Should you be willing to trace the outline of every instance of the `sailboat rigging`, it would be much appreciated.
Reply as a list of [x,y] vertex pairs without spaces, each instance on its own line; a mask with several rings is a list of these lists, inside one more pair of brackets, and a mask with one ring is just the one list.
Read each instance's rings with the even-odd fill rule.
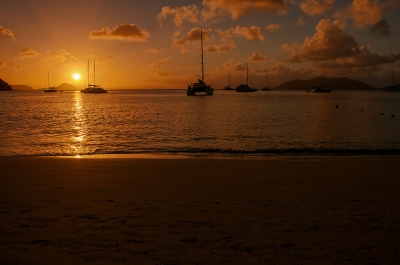
[[269,82],[269,78],[268,69],[267,72],[267,82],[266,86],[261,89],[264,91],[270,91],[271,89],[271,87]]
[[190,85],[188,85],[187,92],[187,94],[188,96],[195,95],[198,93],[205,93],[205,95],[213,95],[214,89],[211,85],[207,85],[204,81],[204,67],[203,48],[202,29],[200,29],[201,52],[201,68],[202,72],[201,75],[201,79],[199,79],[197,83],[193,83]]
[[222,90],[233,90],[235,89],[231,87],[231,84],[230,73],[229,71],[228,78],[228,86],[227,86]]
[[399,88],[396,88],[394,74],[392,69],[392,87],[388,89],[388,91],[395,92],[399,91]]
[[99,85],[96,85],[95,82],[95,61],[94,59],[93,70],[93,83],[95,84],[90,84],[89,77],[89,60],[88,62],[87,71],[88,87],[82,90],[81,89],[81,93],[107,93],[107,90],[106,90]]
[[241,84],[237,87],[236,88],[236,92],[253,92],[257,91],[257,89],[249,87],[248,84],[249,75],[248,72],[248,65],[246,62],[246,84]]
[[44,92],[57,92],[57,91],[54,87],[50,87],[49,80],[49,72],[48,70],[47,81],[45,85],[45,88],[47,85],[47,88],[48,89],[44,88]]
[[325,64],[323,68],[322,82],[323,84],[319,86],[313,87],[315,88],[311,91],[314,92],[331,92],[331,89],[325,89],[325,78],[324,76]]

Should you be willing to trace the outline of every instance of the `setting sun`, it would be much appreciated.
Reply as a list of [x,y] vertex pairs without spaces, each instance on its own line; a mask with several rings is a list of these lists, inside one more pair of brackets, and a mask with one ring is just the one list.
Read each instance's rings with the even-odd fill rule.
[[80,74],[76,73],[74,75],[73,73],[73,78],[76,80],[80,80],[81,77]]

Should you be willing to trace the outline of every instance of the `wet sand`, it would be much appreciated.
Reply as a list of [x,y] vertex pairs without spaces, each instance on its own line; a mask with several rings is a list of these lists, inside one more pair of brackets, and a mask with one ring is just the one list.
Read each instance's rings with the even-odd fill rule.
[[321,159],[261,159],[257,160],[235,159],[170,159],[108,158],[104,159],[42,158],[13,158],[1,157],[0,162],[0,264],[221,264],[400,264],[400,164],[397,158],[377,159],[345,157]]

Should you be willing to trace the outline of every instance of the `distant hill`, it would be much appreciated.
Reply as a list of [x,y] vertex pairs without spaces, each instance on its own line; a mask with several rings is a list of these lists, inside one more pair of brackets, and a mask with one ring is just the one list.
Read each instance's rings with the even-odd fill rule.
[[[394,87],[392,86],[387,86],[385,87],[379,88],[379,90],[386,90],[391,89]],[[400,84],[398,84],[394,86],[395,88],[396,89],[400,89]]]
[[11,85],[12,89],[17,91],[18,90],[34,90],[34,88],[26,85]]
[[0,78],[0,91],[13,91],[12,87],[6,82]]
[[75,91],[80,89],[77,88],[71,84],[67,83],[63,83],[57,87],[54,87],[58,90],[67,91]]
[[373,87],[360,81],[359,81],[344,77],[338,78],[324,78],[321,76],[316,78],[306,80],[302,80],[298,79],[289,81],[282,84],[274,88],[274,90],[305,90],[307,89],[312,90],[313,87],[324,85],[326,89],[339,90],[377,90]]

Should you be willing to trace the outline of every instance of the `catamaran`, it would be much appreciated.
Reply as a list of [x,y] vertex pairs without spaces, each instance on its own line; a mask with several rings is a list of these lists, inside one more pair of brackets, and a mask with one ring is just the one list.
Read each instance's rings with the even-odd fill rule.
[[247,68],[246,75],[246,84],[241,84],[237,87],[236,88],[236,92],[253,92],[257,91],[257,89],[249,87],[248,84],[248,76],[249,78],[248,69],[248,65],[246,62],[246,70]]
[[88,62],[87,73],[88,87],[82,90],[81,89],[81,93],[107,93],[107,90],[106,90],[99,85],[96,85],[95,82],[95,59],[94,61],[93,80],[94,84],[90,84],[89,79],[89,60]]
[[315,88],[311,91],[314,92],[331,92],[331,89],[325,89],[324,82],[325,84],[324,72],[325,66],[325,64],[323,68],[323,72],[322,81],[323,85],[312,87]]
[[231,85],[230,72],[229,73],[228,81],[229,79],[228,87],[227,85],[224,89],[223,87],[223,90],[235,90],[235,89],[231,87]]
[[399,90],[398,86],[396,89],[395,81],[393,71],[392,69],[392,80],[393,86],[387,89],[387,90],[391,92],[395,92],[399,91]]
[[55,87],[50,87],[49,80],[49,72],[48,70],[47,83],[46,82],[45,87],[48,86],[47,90],[46,88],[44,88],[44,92],[57,92],[57,91]]
[[201,28],[200,32],[201,48],[201,69],[202,71],[200,80],[199,78],[197,83],[193,83],[190,85],[188,85],[187,91],[187,95],[189,96],[193,95],[197,95],[197,93],[205,93],[205,95],[213,95],[214,89],[211,85],[207,85],[204,81],[204,69],[203,50],[202,30]]
[[266,86],[262,88],[262,91],[271,91],[271,87],[269,81],[269,75],[267,70],[267,82]]

